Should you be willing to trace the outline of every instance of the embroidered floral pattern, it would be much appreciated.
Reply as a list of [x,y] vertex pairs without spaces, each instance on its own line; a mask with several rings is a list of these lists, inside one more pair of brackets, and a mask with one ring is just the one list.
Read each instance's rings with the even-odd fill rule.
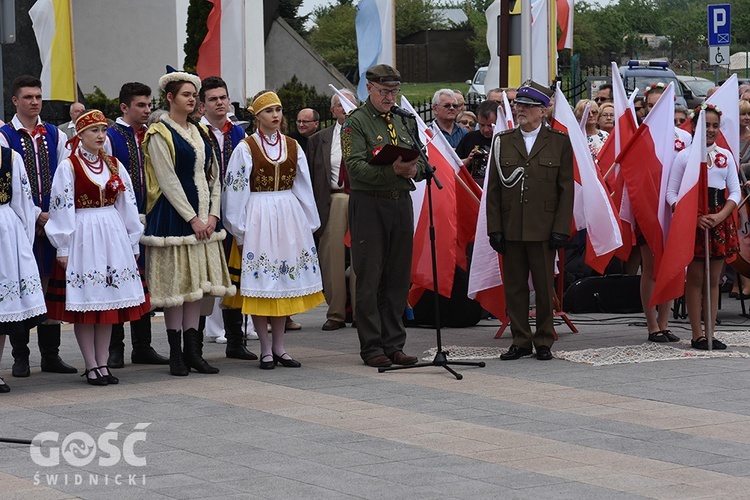
[[0,204],[8,204],[11,200],[11,172],[7,171],[4,176],[0,174]]
[[72,271],[67,273],[67,283],[76,288],[81,289],[85,286],[101,286],[105,288],[117,288],[124,283],[141,279],[137,268],[125,268],[120,270],[107,266],[106,271],[93,270],[83,273],[79,273]]
[[7,301],[13,301],[42,292],[42,286],[41,281],[38,275],[20,279],[20,282],[8,281],[0,282],[0,303]]
[[74,206],[73,188],[71,184],[67,184],[62,193],[55,196],[55,197],[50,203],[50,210],[61,210],[68,209]]
[[246,172],[246,166],[242,165],[239,171],[235,177],[231,171],[227,173],[225,181],[225,185],[228,189],[230,187],[234,192],[243,191],[248,188],[248,182]]
[[292,280],[296,280],[299,272],[306,271],[318,272],[318,264],[317,249],[313,246],[310,250],[306,249],[302,249],[296,258],[296,262],[290,264],[287,260],[271,259],[265,252],[256,258],[254,252],[247,252],[243,259],[243,273],[249,273],[255,280],[260,279],[261,275],[265,275],[270,276],[272,280],[277,281],[283,277],[287,277]]

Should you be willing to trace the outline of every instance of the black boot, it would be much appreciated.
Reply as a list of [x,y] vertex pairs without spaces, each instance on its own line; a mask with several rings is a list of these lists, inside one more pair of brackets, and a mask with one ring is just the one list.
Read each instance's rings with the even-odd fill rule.
[[122,323],[118,324],[113,324],[112,327],[111,337],[109,349],[108,363],[108,367],[113,368],[124,368],[124,327]]
[[168,330],[167,331],[168,340],[170,347],[169,365],[171,374],[177,376],[186,376],[189,374],[189,370],[185,365],[182,352],[182,339],[181,332],[176,330]]
[[13,377],[30,377],[30,370],[29,361],[30,351],[28,346],[30,337],[29,330],[25,330],[24,333],[11,335],[9,336],[12,348],[12,354],[14,361],[12,368],[12,373]]
[[60,324],[56,324],[46,325],[42,324],[37,326],[39,348],[41,355],[41,371],[44,372],[71,374],[77,373],[77,369],[69,365],[62,360],[59,355],[59,348],[61,340],[61,329]]
[[229,358],[247,360],[258,360],[257,355],[247,350],[243,342],[243,328],[242,330],[243,317],[242,312],[238,309],[226,309],[222,311],[225,334],[227,340],[226,351],[226,357]]
[[194,369],[200,373],[209,374],[219,373],[219,369],[211,366],[203,359],[202,354],[203,341],[202,336],[197,330],[192,328],[183,332],[184,342],[184,346],[183,358],[186,366],[190,369]]
[[131,358],[132,363],[137,364],[143,364],[164,365],[169,364],[169,360],[156,352],[151,345],[152,336],[151,331],[151,315],[148,313],[140,319],[130,323],[132,343],[133,347]]

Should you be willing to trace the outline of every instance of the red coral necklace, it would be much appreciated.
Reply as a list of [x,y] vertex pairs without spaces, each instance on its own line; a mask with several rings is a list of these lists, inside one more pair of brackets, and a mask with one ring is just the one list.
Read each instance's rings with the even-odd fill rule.
[[91,171],[93,173],[97,175],[101,174],[104,169],[104,163],[101,158],[102,157],[97,157],[97,159],[94,163],[88,160],[85,153],[82,153],[80,156],[83,161]]
[[[276,140],[272,142],[263,132],[259,130],[259,134],[261,139],[261,145],[265,155],[272,162],[278,162],[282,155],[282,149],[280,145],[281,134],[277,132],[273,134],[276,136]],[[267,143],[269,147],[273,147],[279,144],[279,151],[277,156],[273,159],[266,148]]]

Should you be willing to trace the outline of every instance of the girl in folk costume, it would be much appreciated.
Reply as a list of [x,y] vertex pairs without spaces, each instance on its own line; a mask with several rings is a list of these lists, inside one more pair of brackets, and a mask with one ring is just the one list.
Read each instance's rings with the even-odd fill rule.
[[57,265],[52,272],[47,293],[47,304],[50,318],[72,323],[86,366],[84,375],[91,385],[118,384],[118,379],[111,374],[107,365],[112,324],[135,320],[149,311],[150,305],[137,263],[139,251],[138,243],[142,230],[131,181],[126,169],[116,158],[105,155],[102,148],[106,139],[107,120],[101,111],[91,110],[79,116],[76,122],[76,136],[72,141],[72,155],[57,166],[51,189],[50,218],[45,227],[46,234],[57,251]]
[[[41,282],[32,247],[35,236],[35,227],[37,218],[41,210],[34,205],[27,175],[21,156],[10,148],[0,147],[0,253],[3,257],[0,261],[0,360],[2,356],[6,335],[22,334],[45,320],[46,307]],[[0,377],[0,393],[10,392],[10,387]]]
[[[718,305],[719,280],[725,259],[739,251],[739,244],[734,220],[731,216],[741,197],[737,167],[731,152],[716,145],[715,141],[719,133],[721,112],[718,107],[705,103],[695,110],[694,127],[702,110],[705,111],[706,132],[708,195],[708,213],[702,213],[699,207],[694,247],[694,258],[688,266],[685,291],[686,303],[692,334],[692,347],[696,349],[708,350],[708,341],[702,330],[701,317],[705,279],[705,254],[704,231],[709,228],[709,246],[710,258],[709,285],[712,291],[711,316],[715,321]],[[689,148],[677,154],[670,175],[666,199],[674,210],[682,178],[686,169],[689,156]],[[712,349],[726,349],[726,345],[714,337],[712,345]],[[698,143],[694,147],[702,147]]]
[[[255,97],[249,110],[255,114],[258,127],[255,133],[241,142],[232,154],[225,179],[223,203],[225,225],[235,238],[230,257],[230,267],[241,271],[232,277],[238,282],[240,293],[226,302],[228,306],[242,309],[245,314],[251,314],[261,347],[260,368],[271,369],[277,364],[287,367],[302,366],[287,354],[284,347],[285,317],[313,308],[324,301],[318,257],[312,234],[320,225],[305,155],[297,142],[281,133],[282,106],[277,94],[264,90]],[[272,343],[268,337],[268,322],[272,329]]]
[[143,143],[146,159],[147,200],[146,205],[146,226],[141,243],[148,248],[146,255],[147,280],[150,284],[151,300],[156,307],[163,307],[170,350],[170,371],[172,375],[186,376],[191,368],[201,373],[218,373],[218,369],[208,364],[202,357],[203,338],[198,330],[201,311],[201,299],[206,295],[222,297],[234,295],[235,289],[231,283],[221,242],[226,236],[225,230],[215,231],[220,215],[221,188],[217,165],[207,129],[189,117],[196,104],[201,84],[197,76],[182,72],[172,72],[160,77],[159,84],[165,93],[168,113],[149,128]]

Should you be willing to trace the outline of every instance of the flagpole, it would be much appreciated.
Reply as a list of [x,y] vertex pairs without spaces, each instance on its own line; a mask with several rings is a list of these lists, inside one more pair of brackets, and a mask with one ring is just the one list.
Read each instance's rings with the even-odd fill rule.
[[704,281],[706,293],[705,294],[705,327],[708,351],[712,351],[713,337],[713,321],[711,303],[710,264],[710,245],[709,228],[704,228],[705,260],[705,274]]
[[479,205],[480,201],[463,180],[454,171],[454,178],[455,180],[476,202]]
[[74,39],[74,30],[73,19],[72,4],[72,0],[68,0],[68,8],[70,23],[70,32],[71,54],[72,69],[73,81],[73,89],[74,95],[73,102],[78,102],[77,76],[76,78],[76,63]]

